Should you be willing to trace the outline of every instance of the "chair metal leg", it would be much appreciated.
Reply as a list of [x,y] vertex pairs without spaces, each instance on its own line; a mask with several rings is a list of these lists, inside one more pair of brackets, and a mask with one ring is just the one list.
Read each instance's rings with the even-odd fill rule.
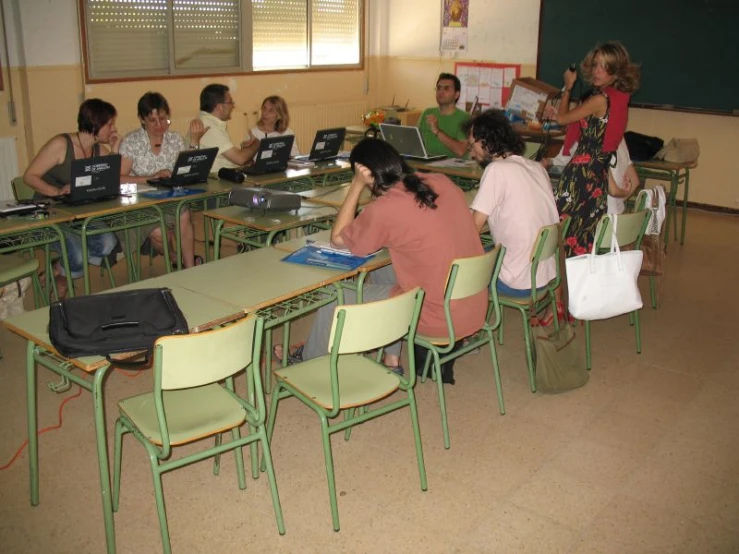
[[128,432],[121,420],[116,420],[115,434],[114,457],[114,471],[113,480],[112,503],[113,512],[117,512],[119,508],[122,459],[122,445],[123,435]]
[[585,333],[586,357],[586,366],[587,370],[591,370],[591,348],[590,325],[590,321],[584,321]]
[[447,414],[441,365],[438,352],[434,349],[430,349],[429,351],[433,357],[432,370],[436,381],[439,400],[439,404],[441,415],[441,420],[445,450],[450,448],[450,439]]
[[641,354],[641,346],[640,323],[640,317],[639,310],[633,311],[634,324],[636,339],[636,349],[637,353]]
[[502,384],[500,376],[499,366],[493,333],[489,329],[486,333],[489,337],[489,343],[494,376],[500,415],[505,415],[505,407],[502,390]]
[[[244,467],[244,460],[242,446],[234,449],[237,476],[239,487],[242,490],[246,489],[246,483]],[[236,442],[240,440],[241,436],[239,427],[235,427],[232,431],[232,441]],[[255,458],[253,462],[257,461]]]
[[285,535],[285,528],[283,515],[277,487],[269,441],[267,440],[266,431],[262,424],[257,432],[262,449],[263,454],[262,459],[268,478],[277,524],[279,535]]
[[653,310],[658,308],[657,288],[656,285],[656,278],[653,276],[649,276],[650,292]]
[[413,389],[409,389],[408,392],[410,412],[414,435],[416,454],[420,480],[422,492],[427,490],[427,477],[425,468],[419,424],[415,394]]
[[155,498],[158,520],[159,520],[162,546],[164,554],[171,554],[171,546],[166,513],[166,508],[164,500],[161,476],[158,466],[158,462],[155,458],[151,460],[152,468],[152,475],[154,483]]
[[683,205],[682,210],[682,225],[680,242],[681,246],[684,245],[686,231],[687,217],[687,213],[689,194],[689,179],[690,173],[689,169],[686,169],[684,179]]
[[325,415],[319,414],[321,422],[322,439],[329,492],[329,499],[330,499],[333,528],[336,531],[340,531],[340,526],[336,490],[334,468],[332,452],[330,438],[328,421]]
[[527,367],[529,375],[530,386],[532,393],[536,392],[535,370],[533,358],[533,351],[532,332],[526,312],[521,311],[525,344]]

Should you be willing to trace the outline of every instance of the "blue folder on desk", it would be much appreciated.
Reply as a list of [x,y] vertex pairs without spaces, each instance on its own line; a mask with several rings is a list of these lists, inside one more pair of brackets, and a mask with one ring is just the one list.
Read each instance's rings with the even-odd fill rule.
[[149,198],[158,199],[180,197],[196,194],[200,194],[206,192],[205,189],[183,188],[173,188],[169,189],[141,192],[140,195]]
[[374,254],[367,256],[355,256],[355,255],[333,252],[310,246],[305,246],[282,259],[281,261],[292,263],[346,271],[355,269],[374,257]]

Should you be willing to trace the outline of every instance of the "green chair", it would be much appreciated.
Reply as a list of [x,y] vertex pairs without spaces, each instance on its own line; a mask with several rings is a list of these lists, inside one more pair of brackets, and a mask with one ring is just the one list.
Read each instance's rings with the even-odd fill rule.
[[[422,491],[427,489],[426,477],[414,390],[416,378],[413,348],[409,348],[409,366],[407,375],[399,376],[380,363],[383,347],[402,338],[407,338],[409,344],[413,344],[424,292],[417,288],[386,300],[356,305],[340,305],[336,307],[329,342],[331,351],[326,355],[274,371],[275,383],[271,398],[271,408],[268,423],[268,437],[272,440],[278,405],[283,398],[294,396],[317,414],[320,419],[333,525],[335,532],[340,529],[332,449],[330,437],[334,433],[344,430],[347,441],[352,427],[403,408],[409,408],[414,436],[417,461]],[[370,411],[369,406],[393,394],[399,390],[406,394],[403,398],[374,407]],[[374,359],[364,353],[377,349],[381,350]],[[335,420],[343,410],[344,420]]]
[[[39,264],[36,258],[27,259],[12,254],[10,255],[0,255],[0,288],[12,283],[16,282],[26,277],[31,277],[34,287],[35,298],[37,303],[37,308],[40,295],[40,288],[38,276],[38,270]],[[3,355],[0,351],[0,359]]]
[[[561,274],[560,255],[562,239],[566,234],[571,220],[568,218],[558,224],[553,224],[542,228],[532,248],[531,261],[531,297],[517,297],[505,295],[499,295],[499,301],[501,306],[518,310],[521,314],[523,327],[528,371],[531,391],[536,393],[536,388],[532,333],[530,320],[549,307],[553,316],[554,326],[558,329],[559,324],[557,315],[555,291],[561,284]],[[550,259],[555,259],[556,275],[549,283],[536,289],[536,278],[539,264]],[[499,331],[499,342],[503,345],[503,321],[501,320]]]
[[[657,278],[653,275],[649,275],[650,293],[652,308],[657,310],[658,306],[658,301]],[[634,209],[635,212],[641,211],[647,209],[647,195],[645,190],[641,190],[638,194],[636,198]],[[666,226],[664,226],[662,233],[664,233]],[[669,207],[665,208],[669,210]]]
[[[633,213],[621,214],[617,216],[616,235],[617,245],[621,247],[632,244],[634,249],[639,250],[648,222],[650,213],[647,209]],[[612,236],[611,220],[608,215],[604,215],[599,222],[595,232],[595,241],[596,251],[600,253],[610,251]],[[629,322],[635,327],[636,345],[636,353],[641,353],[640,321],[639,310],[629,313]],[[591,348],[590,321],[584,320],[586,349],[586,359],[587,369],[591,369]]]
[[[452,262],[447,279],[444,298],[444,308],[448,333],[440,338],[417,334],[414,343],[428,350],[424,366],[422,381],[424,381],[431,366],[431,377],[436,379],[442,427],[445,448],[450,449],[450,440],[443,382],[441,376],[442,365],[484,345],[489,345],[500,415],[505,415],[505,410],[498,361],[494,341],[494,331],[500,323],[500,307],[495,286],[505,253],[505,248],[500,245],[480,256],[456,259]],[[451,312],[451,301],[466,299],[482,292],[487,290],[489,299],[486,320],[481,328],[475,333],[468,337],[459,336],[455,331]],[[495,325],[488,323],[492,311],[495,311]],[[461,347],[455,350],[455,343],[467,338]]]
[[[257,443],[261,442],[279,533],[284,534],[284,524],[265,427],[266,411],[259,367],[263,320],[251,317],[223,328],[198,334],[164,337],[157,340],[154,350],[153,372],[154,391],[119,401],[120,415],[116,423],[113,490],[113,510],[118,511],[121,473],[122,439],[124,434],[131,433],[145,447],[150,460],[163,549],[168,554],[171,550],[162,485],[162,474],[210,457],[215,457],[214,473],[218,475],[220,454],[231,450],[235,452],[239,489],[246,489],[242,446],[251,444],[252,476],[258,477]],[[215,447],[171,460],[172,447],[192,443],[208,436],[216,436]],[[235,393],[233,376],[246,368],[247,394],[244,398]],[[221,444],[221,434],[231,431],[231,442]],[[242,438],[240,428],[246,422],[249,433]],[[218,383],[225,380],[225,387]]]
[[25,183],[22,176],[13,178],[11,183],[14,196],[16,201],[25,200],[30,200],[34,195],[35,191],[30,186]]

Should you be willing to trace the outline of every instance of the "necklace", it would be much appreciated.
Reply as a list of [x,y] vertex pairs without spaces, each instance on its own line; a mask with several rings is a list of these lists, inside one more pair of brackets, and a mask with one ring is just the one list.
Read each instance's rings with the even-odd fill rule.
[[91,148],[89,156],[87,153],[83,145],[79,133],[76,133],[76,137],[79,145],[83,153],[83,157],[86,158],[91,158],[93,153],[93,149]]

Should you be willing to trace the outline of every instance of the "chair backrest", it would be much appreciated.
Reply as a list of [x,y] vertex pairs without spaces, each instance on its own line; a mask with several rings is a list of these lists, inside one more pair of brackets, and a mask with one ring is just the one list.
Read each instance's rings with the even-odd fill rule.
[[568,218],[558,223],[542,227],[532,248],[531,259],[531,281],[532,299],[536,298],[538,268],[540,263],[554,257],[556,270],[555,278],[546,285],[553,289],[559,287],[561,271],[559,262],[561,246],[563,239],[567,233],[571,219]]
[[487,289],[490,285],[496,261],[500,250],[499,245],[482,255],[465,258],[458,258],[452,261],[446,284],[445,301],[457,300],[467,298]]
[[[409,291],[385,300],[353,305],[341,305],[336,307],[329,339],[329,348],[332,352],[335,347],[338,354],[347,354],[367,351],[386,346],[409,334],[414,336],[424,292],[417,287]],[[338,337],[338,345],[334,344]]]
[[[634,244],[637,249],[639,248],[646,229],[650,213],[647,209],[638,212],[621,214],[617,215],[616,232],[617,243],[619,247],[627,245]],[[597,251],[606,249],[610,249],[613,232],[612,229],[611,219],[608,215],[604,215],[599,222],[595,232],[595,245]]]
[[[261,345],[261,333],[257,336],[257,318],[252,316],[222,328],[197,334],[162,337],[156,341],[154,356],[155,371],[161,371],[161,390],[168,390],[194,387],[220,381],[247,367],[255,356],[258,364],[259,353],[254,354],[255,339]],[[260,319],[259,327],[263,326]]]
[[25,183],[22,176],[14,178],[11,183],[13,191],[14,196],[16,201],[24,200],[28,200],[33,198],[35,191],[30,186]]

